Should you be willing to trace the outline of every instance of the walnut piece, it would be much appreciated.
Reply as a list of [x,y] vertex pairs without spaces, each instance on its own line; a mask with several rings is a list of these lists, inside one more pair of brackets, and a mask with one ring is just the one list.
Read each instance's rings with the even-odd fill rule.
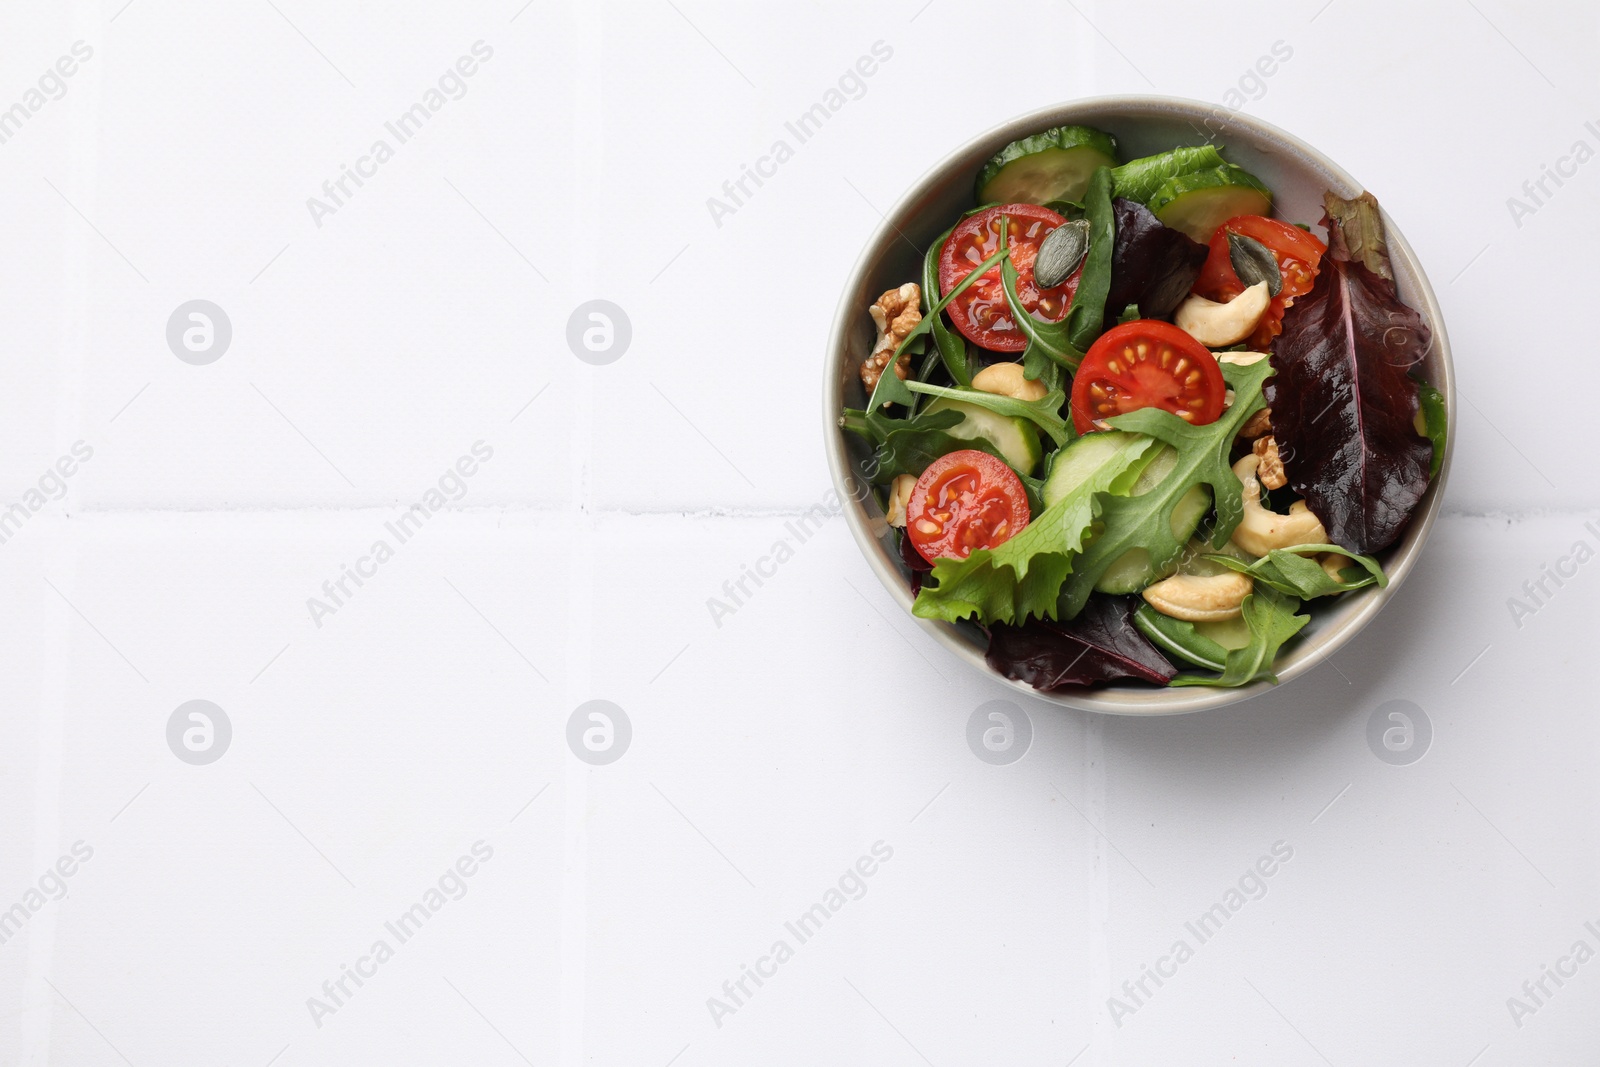
[[1256,439],[1253,446],[1253,452],[1260,459],[1257,475],[1261,485],[1270,490],[1275,490],[1284,486],[1287,481],[1285,471],[1273,436],[1269,434]]
[[[877,328],[878,334],[871,354],[861,367],[861,376],[864,385],[869,392],[875,388],[882,373],[892,357],[894,351],[923,318],[920,310],[921,288],[915,283],[908,282],[897,288],[885,292],[868,310]],[[904,381],[909,373],[910,358],[907,352],[895,364],[895,374]]]
[[1253,439],[1273,433],[1270,420],[1271,408],[1262,408],[1250,417],[1240,430],[1238,435],[1247,438]]

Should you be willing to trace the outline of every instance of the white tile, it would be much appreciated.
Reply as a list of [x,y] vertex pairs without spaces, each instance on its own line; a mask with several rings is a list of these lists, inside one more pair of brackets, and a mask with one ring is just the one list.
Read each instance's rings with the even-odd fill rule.
[[[737,1063],[898,1062],[1576,1063],[1589,1053],[1596,978],[1589,963],[1517,1023],[1507,1003],[1582,938],[1599,949],[1592,704],[1582,681],[1595,642],[1593,561],[1571,568],[1575,542],[1600,550],[1600,498],[1587,472],[1591,362],[1581,344],[1595,185],[1587,164],[1518,225],[1506,203],[1588,132],[1581,88],[1596,51],[1592,16],[1577,8],[1248,4],[1223,24],[1203,10],[1021,5],[1000,17],[942,0],[764,10],[705,0],[664,4],[222,8],[135,0],[1,15],[0,112],[80,39],[95,55],[0,151],[10,256],[0,257],[6,384],[0,403],[0,509],[36,487],[45,501],[0,548],[0,660],[11,686],[0,782],[0,907],[45,898],[0,949],[0,1061],[8,1063]],[[795,532],[826,489],[818,372],[840,285],[883,210],[954,144],[1021,111],[1079,95],[1153,91],[1220,100],[1277,40],[1294,50],[1245,107],[1320,146],[1373,189],[1407,233],[1441,296],[1463,394],[1446,515],[1409,583],[1365,633],[1307,678],[1236,708],[1172,720],[1101,719],[1020,697],[953,660],[879,589],[840,519]],[[318,227],[306,204],[481,39],[494,55]],[[707,208],[877,41],[894,51],[843,108],[720,221]],[[234,337],[214,364],[181,362],[165,340],[173,309],[198,297],[225,309]],[[194,767],[168,749],[168,718],[197,698],[222,707],[234,732],[222,759]],[[993,767],[968,749],[968,719],[995,698],[1027,715],[1034,739],[1020,762]],[[586,364],[567,345],[568,318],[596,298],[623,308],[632,340],[615,363]],[[1420,762],[1390,766],[1368,746],[1368,720],[1401,699],[1423,710],[1432,736]],[[569,745],[569,721],[590,700],[621,707],[629,743],[610,764]],[[478,844],[493,851],[404,944],[387,928]],[[1212,937],[1188,930],[1276,846],[1293,852]],[[396,952],[317,1023],[308,1004],[381,938]],[[1000,73],[975,20],[1033,46]],[[842,903],[804,941],[787,927],[833,891]],[[1160,986],[1145,976],[1182,939],[1195,951]],[[416,502],[432,515],[406,543],[386,527]],[[758,584],[747,573],[783,541],[785,561]]]

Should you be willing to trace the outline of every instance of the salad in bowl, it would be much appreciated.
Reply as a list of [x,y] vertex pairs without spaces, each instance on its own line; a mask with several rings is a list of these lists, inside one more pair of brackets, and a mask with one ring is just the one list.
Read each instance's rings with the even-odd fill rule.
[[934,235],[869,304],[852,309],[872,324],[871,348],[853,360],[836,420],[854,479],[872,487],[914,616],[962,632],[999,675],[1045,693],[1086,693],[1090,687],[1260,689],[1276,682],[1279,662],[1295,656],[1322,615],[1362,623],[1350,602],[1389,587],[1395,554],[1421,547],[1414,523],[1446,460],[1448,385],[1437,380],[1439,325],[1401,295],[1389,228],[1372,194],[1342,195],[1332,181],[1287,209],[1270,180],[1243,165],[1261,154],[1259,129],[1242,161],[1222,142],[1177,139],[1138,156],[1125,151],[1110,123],[1062,122],[1012,138],[968,174],[970,197],[922,225]]

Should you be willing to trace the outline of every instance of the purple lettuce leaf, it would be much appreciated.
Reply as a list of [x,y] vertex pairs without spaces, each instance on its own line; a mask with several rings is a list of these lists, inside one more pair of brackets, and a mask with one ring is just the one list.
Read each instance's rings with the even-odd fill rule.
[[1114,324],[1128,304],[1137,304],[1142,318],[1167,319],[1188,295],[1209,254],[1208,247],[1161,223],[1146,206],[1131,200],[1118,198],[1113,201],[1115,227],[1110,286],[1106,304],[1105,323]]
[[995,623],[989,630],[990,641],[986,659],[991,667],[1010,678],[1026,682],[1042,692],[1132,678],[1164,686],[1177,671],[1132,623],[1135,605],[1132,597],[1091,596],[1079,614],[1070,620],[1054,621],[1030,618],[1021,626]]
[[1388,263],[1375,200],[1345,201],[1328,194],[1329,254],[1324,257],[1311,292],[1290,305],[1271,359],[1275,373],[1264,388],[1276,441],[1290,484],[1323,523],[1331,541],[1357,554],[1372,555],[1395,542],[1428,486],[1432,444],[1415,429],[1419,391],[1409,372],[1427,356],[1432,334],[1417,312],[1400,301]]

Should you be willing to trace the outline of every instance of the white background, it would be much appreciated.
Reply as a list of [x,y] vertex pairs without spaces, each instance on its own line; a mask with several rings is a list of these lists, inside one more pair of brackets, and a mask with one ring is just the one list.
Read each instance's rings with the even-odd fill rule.
[[[1,148],[0,508],[17,500],[80,439],[94,455],[0,550],[0,910],[19,902],[79,840],[94,853],[0,950],[0,1063],[73,1065],[596,1064],[919,1064],[1579,1065],[1600,1062],[1600,962],[1587,963],[1535,1013],[1514,1020],[1506,1001],[1599,924],[1593,562],[1521,620],[1507,604],[1600,519],[1595,450],[1594,272],[1600,163],[1588,163],[1520,220],[1506,202],[1583,140],[1600,149],[1593,5],[1472,1],[989,5],[950,0],[754,5],[706,0],[316,4],[298,0],[34,2],[0,14],[0,109],[17,102],[79,40],[94,54]],[[893,608],[836,518],[719,627],[706,606],[825,492],[819,370],[837,292],[882,210],[952,146],[1017,113],[1079,95],[1152,91],[1220,102],[1243,82],[1248,110],[1318,145],[1383,199],[1428,268],[1446,313],[1462,391],[1446,513],[1418,570],[1380,618],[1321,670],[1283,690],[1223,712],[1169,720],[1109,720],[1024,700],[961,666]],[[306,605],[480,439],[494,450],[465,491],[319,626]],[[479,840],[494,850],[467,887],[319,1026],[307,1004]],[[479,40],[494,51],[453,99],[320,226],[306,205]],[[716,222],[706,204],[880,40],[893,57],[735,213]],[[715,1020],[707,1004],[879,840],[894,856],[735,1013]],[[1132,1015],[1107,1005],[1278,842],[1294,857]],[[991,767],[968,750],[967,720],[995,698],[1026,704],[1033,744],[1019,763]],[[600,297],[626,309],[632,345],[610,366],[580,362],[564,340],[573,308]],[[623,707],[634,735],[620,760],[591,768],[567,747],[567,717],[591,698]],[[167,348],[167,317],[192,298],[225,308],[234,336],[222,359],[194,367]],[[167,718],[193,698],[223,707],[234,737],[220,761],[191,767],[167,748]],[[1412,701],[1432,725],[1424,759],[1392,767],[1368,748],[1367,721],[1389,700]],[[1293,56],[1259,82],[1248,72],[1280,40]]]

